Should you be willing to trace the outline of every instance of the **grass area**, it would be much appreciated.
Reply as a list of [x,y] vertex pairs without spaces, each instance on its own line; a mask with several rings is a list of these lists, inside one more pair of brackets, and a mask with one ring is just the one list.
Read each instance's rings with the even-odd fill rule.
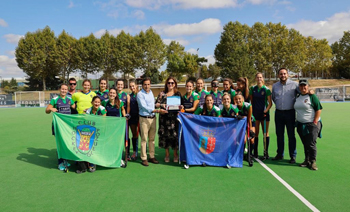
[[[253,167],[248,167],[247,161],[243,163],[244,167],[228,169],[217,167],[191,167],[187,170],[178,164],[172,163],[166,164],[162,162],[164,157],[164,150],[156,148],[156,157],[161,161],[159,165],[152,164],[148,167],[140,166],[140,160],[136,162],[129,162],[126,169],[111,169],[99,167],[95,173],[76,174],[72,171],[66,174],[57,169],[56,150],[55,140],[51,133],[51,115],[46,115],[43,108],[2,108],[0,112],[1,119],[0,124],[0,162],[2,166],[0,177],[0,194],[1,200],[0,211],[141,211],[244,211],[310,211],[307,207],[262,167],[256,162]],[[350,170],[350,161],[345,159],[349,149],[347,132],[350,113],[346,111],[350,103],[323,103],[324,109],[321,116],[324,124],[323,138],[318,140],[318,172],[288,164],[288,157],[278,162],[267,160],[266,164],[317,208],[322,211],[347,211],[349,207],[350,189],[348,181],[348,177]],[[276,141],[274,121],[271,116],[270,132],[271,142],[270,155],[274,157],[276,149]],[[300,140],[297,135],[297,163],[301,163],[303,159],[303,149]],[[262,141],[260,143],[260,154],[263,150]]]

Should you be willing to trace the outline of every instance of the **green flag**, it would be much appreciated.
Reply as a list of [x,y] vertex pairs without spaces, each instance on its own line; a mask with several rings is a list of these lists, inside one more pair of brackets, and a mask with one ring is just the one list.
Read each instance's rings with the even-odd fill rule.
[[89,115],[67,115],[59,113],[53,113],[53,119],[54,127],[57,147],[58,157],[60,158],[77,161],[85,161],[106,167],[120,167],[125,138],[126,126],[126,119],[124,118]]

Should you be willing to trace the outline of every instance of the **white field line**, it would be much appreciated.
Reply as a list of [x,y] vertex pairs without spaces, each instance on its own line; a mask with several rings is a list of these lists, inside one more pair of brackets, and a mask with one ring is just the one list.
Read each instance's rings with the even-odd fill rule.
[[291,192],[298,198],[309,208],[313,211],[315,212],[319,212],[319,210],[314,206],[299,193],[286,182],[280,177],[272,170],[260,160],[256,158],[254,158],[255,160],[269,172],[281,183]]

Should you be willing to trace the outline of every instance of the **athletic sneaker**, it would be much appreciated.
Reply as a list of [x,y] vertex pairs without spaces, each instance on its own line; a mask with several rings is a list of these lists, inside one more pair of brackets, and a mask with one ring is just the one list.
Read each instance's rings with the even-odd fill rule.
[[63,160],[63,162],[62,162],[58,165],[58,169],[62,171],[64,171],[67,165],[68,168],[70,165],[67,160]]
[[312,161],[310,169],[313,170],[318,170],[318,168],[315,161]]
[[96,165],[94,164],[89,164],[89,171],[91,172],[95,172],[96,170]]
[[60,171],[64,171],[66,167],[64,164],[64,162],[60,163],[60,165],[59,163],[58,168]]

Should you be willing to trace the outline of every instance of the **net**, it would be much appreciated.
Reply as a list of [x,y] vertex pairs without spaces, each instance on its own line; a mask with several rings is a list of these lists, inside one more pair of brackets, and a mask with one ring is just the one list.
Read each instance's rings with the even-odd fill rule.
[[45,105],[45,93],[41,91],[28,91],[24,92],[23,91],[19,92],[15,92],[15,101],[16,107],[44,107]]

